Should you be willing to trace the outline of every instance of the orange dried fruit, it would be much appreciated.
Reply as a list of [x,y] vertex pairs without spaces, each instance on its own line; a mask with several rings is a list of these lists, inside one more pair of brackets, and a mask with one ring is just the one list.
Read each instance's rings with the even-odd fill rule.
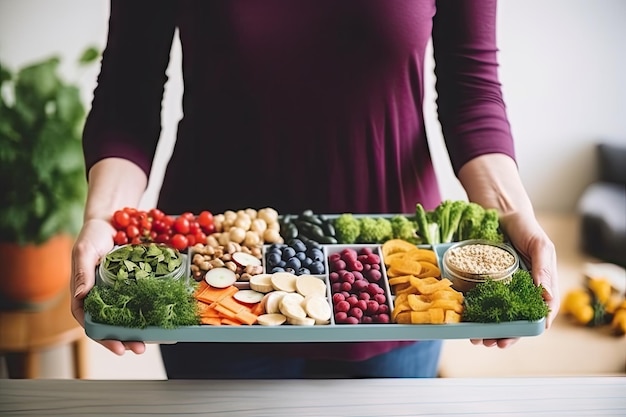
[[409,242],[402,239],[391,239],[385,242],[384,242],[381,248],[382,254],[385,259],[389,255],[400,252],[405,252],[416,248],[416,246]]

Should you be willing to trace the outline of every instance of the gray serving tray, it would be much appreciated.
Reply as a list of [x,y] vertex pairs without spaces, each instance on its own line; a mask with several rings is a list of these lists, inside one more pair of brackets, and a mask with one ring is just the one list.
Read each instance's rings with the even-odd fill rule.
[[538,321],[518,321],[503,323],[466,323],[444,324],[359,324],[355,325],[337,324],[310,326],[262,326],[258,325],[244,326],[187,326],[175,329],[166,329],[155,327],[139,329],[112,326],[93,322],[87,314],[84,321],[87,335],[95,340],[112,339],[126,341],[140,341],[156,343],[193,342],[343,342],[411,340],[513,338],[541,335],[545,327],[545,319]]
[[[332,318],[329,325],[301,326],[288,325],[276,326],[247,325],[235,326],[214,326],[206,325],[186,326],[173,329],[166,329],[158,327],[136,328],[119,327],[94,322],[87,313],[85,319],[85,329],[88,336],[96,340],[112,339],[126,341],[142,341],[151,343],[202,342],[344,342],[415,340],[472,339],[512,338],[537,336],[543,333],[545,326],[545,318],[538,321],[519,321],[496,323],[480,323],[466,322],[450,324],[336,324]],[[367,246],[379,249],[379,245],[324,245],[326,258],[332,253],[340,251],[344,247],[357,248]],[[440,260],[445,250],[452,244],[443,244],[432,247]],[[385,287],[389,295],[389,288],[386,273],[382,267]],[[390,307],[393,308],[393,300],[389,299]],[[328,262],[324,264],[328,272]]]

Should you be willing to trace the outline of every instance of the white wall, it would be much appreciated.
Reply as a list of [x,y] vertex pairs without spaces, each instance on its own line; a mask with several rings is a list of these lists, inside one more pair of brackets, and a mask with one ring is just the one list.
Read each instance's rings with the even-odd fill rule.
[[[590,182],[595,174],[593,144],[599,140],[626,143],[626,79],[621,75],[626,73],[626,24],[626,2],[622,0],[501,0],[498,15],[499,23],[500,73],[516,144],[521,174],[536,208],[571,212],[584,186]],[[88,44],[104,45],[108,15],[108,0],[0,0],[0,60],[13,67],[57,52],[65,58],[64,68],[70,73],[71,63]],[[163,138],[152,179],[142,205],[148,207],[154,204],[164,165],[168,159],[180,110],[182,87],[179,70],[180,46],[175,44],[164,106]],[[436,119],[431,76],[426,106],[428,132],[445,198],[462,198],[464,194],[451,171]],[[85,88],[85,99],[90,99],[97,73],[96,69],[81,75],[80,82]]]

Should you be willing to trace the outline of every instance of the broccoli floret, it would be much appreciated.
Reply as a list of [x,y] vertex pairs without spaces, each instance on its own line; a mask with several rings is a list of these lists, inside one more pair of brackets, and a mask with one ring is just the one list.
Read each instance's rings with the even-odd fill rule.
[[534,321],[539,320],[547,316],[550,310],[543,298],[543,287],[535,285],[529,271],[519,268],[513,275],[510,283],[490,280],[478,284],[465,294],[464,309],[462,316],[464,321],[485,323],[524,320]]
[[480,205],[474,202],[470,202],[466,204],[461,217],[454,240],[459,241],[470,239],[478,233],[478,229],[480,226],[486,210]]
[[438,225],[435,211],[427,212],[424,208],[421,203],[416,203],[416,211],[415,218],[417,225],[417,234],[422,244],[439,244],[439,225]]
[[417,236],[416,234],[417,224],[409,219],[408,217],[401,215],[394,215],[390,220],[392,228],[392,238],[402,239],[413,243],[417,243]]
[[481,239],[490,241],[500,243],[504,241],[504,236],[499,227],[499,216],[498,212],[494,209],[485,209],[483,218],[479,226],[471,238],[474,239]]
[[364,217],[359,219],[360,221],[360,233],[357,240],[360,243],[382,243],[392,237],[393,232],[391,223],[389,219],[381,217]]
[[335,232],[335,236],[338,242],[344,244],[351,244],[356,242],[359,236],[360,232],[360,223],[358,219],[351,213],[344,213],[335,219],[334,224]]

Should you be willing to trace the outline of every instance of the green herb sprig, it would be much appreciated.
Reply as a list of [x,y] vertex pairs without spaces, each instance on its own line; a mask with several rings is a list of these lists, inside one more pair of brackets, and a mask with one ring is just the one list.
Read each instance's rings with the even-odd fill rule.
[[90,314],[94,322],[118,326],[137,328],[144,328],[148,326],[155,326],[168,329],[184,326],[200,324],[197,303],[193,295],[194,288],[182,280],[164,279],[140,279],[142,280],[124,282],[120,281],[115,282],[113,286],[94,286],[85,298],[84,305],[85,312]]
[[462,316],[463,321],[488,323],[493,322],[497,323],[502,322],[522,320],[536,321],[546,317],[550,310],[543,298],[543,287],[535,285],[530,272],[526,270],[520,269],[514,273],[510,282],[488,280],[484,283],[480,283],[466,293],[464,302],[465,306]]

